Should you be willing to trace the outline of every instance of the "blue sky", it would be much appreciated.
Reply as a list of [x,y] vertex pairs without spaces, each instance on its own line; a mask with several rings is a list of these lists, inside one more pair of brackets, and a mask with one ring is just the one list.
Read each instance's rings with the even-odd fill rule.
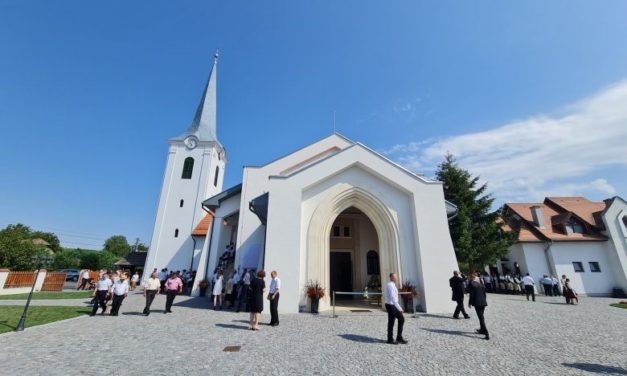
[[175,2],[167,1],[110,2],[99,4],[81,1],[0,1],[0,226],[17,222],[58,233],[64,245],[99,248],[108,236],[119,233],[148,243],[152,229],[166,156],[167,139],[183,132],[192,120],[217,47],[221,52],[218,85],[218,136],[230,155],[224,188],[240,182],[242,165],[261,164],[332,133],[334,110],[338,131],[383,153],[415,171],[430,175],[447,150],[458,156],[461,165],[484,178],[499,201],[534,201],[548,195],[581,194],[595,200],[627,193],[627,59],[626,2],[551,1],[503,2],[397,1],[391,5],[376,1]]

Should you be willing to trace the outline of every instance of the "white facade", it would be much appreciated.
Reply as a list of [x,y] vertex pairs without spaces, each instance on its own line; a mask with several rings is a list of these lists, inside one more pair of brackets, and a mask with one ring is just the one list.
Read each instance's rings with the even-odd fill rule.
[[[418,285],[421,309],[430,312],[448,312],[451,307],[448,277],[458,267],[448,229],[447,212],[454,210],[453,206],[445,202],[441,183],[429,181],[404,169],[364,146],[334,134],[326,138],[264,166],[244,168],[242,186],[208,201],[215,215],[212,231],[208,232],[200,268],[205,264],[212,270],[221,251],[235,230],[237,235],[236,267],[277,270],[283,282],[281,293],[281,312],[293,313],[306,304],[304,286],[308,280],[317,280],[329,291],[331,228],[338,217],[347,209],[354,208],[363,213],[364,223],[354,229],[360,233],[352,248],[354,267],[354,287],[358,292],[364,288],[363,249],[376,250],[379,256],[381,280],[384,284],[390,271],[398,273],[401,281],[409,280]],[[259,216],[250,210],[251,202],[268,194],[267,209]],[[224,223],[224,218],[233,218],[237,214],[237,230]],[[329,297],[321,301],[321,309],[328,307]],[[260,217],[267,216],[267,225],[262,224]],[[356,241],[366,248],[360,248],[355,246]]]
[[223,180],[226,158],[224,149],[216,137],[216,95],[217,59],[213,67],[195,117],[187,132],[170,140],[167,160],[152,238],[144,269],[144,277],[147,278],[152,270],[167,268],[172,271],[197,268],[200,257],[200,252],[204,245],[204,238],[192,237],[191,233],[206,214],[202,207],[202,201],[222,191]]
[[[565,274],[570,280],[570,285],[577,293],[594,296],[604,296],[611,295],[614,288],[620,288],[627,293],[627,218],[627,203],[618,196],[606,202],[607,208],[599,212],[604,226],[599,234],[604,236],[596,239],[583,240],[579,237],[572,241],[547,239],[546,241],[520,241],[509,248],[506,258],[497,265],[502,274],[505,268],[514,271],[514,263],[518,263],[522,274],[528,273],[535,279],[537,291],[542,291],[538,281],[544,274],[560,277]],[[543,220],[546,225],[542,228],[545,234],[551,235],[550,227],[551,218],[547,217]],[[577,237],[579,234],[562,234],[558,237],[565,238],[572,236]],[[533,226],[540,228],[535,224],[529,221],[527,229],[533,230]]]

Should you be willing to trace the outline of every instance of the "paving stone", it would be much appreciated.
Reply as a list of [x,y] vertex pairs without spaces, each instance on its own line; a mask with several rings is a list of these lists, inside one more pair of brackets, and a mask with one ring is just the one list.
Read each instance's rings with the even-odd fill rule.
[[[404,336],[410,341],[408,345],[386,345],[386,312],[360,313],[342,312],[337,319],[325,313],[315,316],[307,314],[282,315],[280,327],[261,326],[261,331],[248,331],[248,314],[210,310],[208,299],[177,297],[172,314],[164,314],[165,296],[158,296],[153,304],[153,311],[149,317],[142,316],[143,300],[141,293],[134,293],[125,300],[119,317],[102,316],[86,317],[28,329],[24,332],[0,334],[2,373],[31,375],[133,375],[149,372],[156,375],[187,375],[210,374],[239,375],[355,375],[388,374],[427,375],[475,374],[486,375],[588,375],[592,372],[611,374],[627,374],[627,334],[627,311],[608,306],[615,298],[583,298],[578,306],[564,305],[561,298],[539,297],[535,303],[518,296],[489,295],[486,322],[492,336],[490,342],[473,333],[478,324],[473,311],[469,320],[454,320],[448,315],[421,315],[417,318],[406,315]],[[241,346],[240,352],[223,352],[226,346]],[[269,322],[269,315],[262,315],[262,322]]]

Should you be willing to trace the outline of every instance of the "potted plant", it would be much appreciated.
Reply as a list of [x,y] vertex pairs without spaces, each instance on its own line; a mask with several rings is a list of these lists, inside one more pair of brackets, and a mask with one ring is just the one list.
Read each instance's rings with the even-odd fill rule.
[[401,287],[400,292],[406,294],[400,294],[402,300],[404,305],[403,308],[407,313],[409,311],[408,306],[418,295],[417,286],[408,280],[403,283]]
[[318,314],[319,300],[325,296],[325,292],[323,288],[318,281],[309,281],[305,286],[305,292],[307,296],[311,299],[311,313]]
[[207,290],[209,286],[209,281],[205,278],[199,282],[198,286],[200,290],[200,296],[206,296]]

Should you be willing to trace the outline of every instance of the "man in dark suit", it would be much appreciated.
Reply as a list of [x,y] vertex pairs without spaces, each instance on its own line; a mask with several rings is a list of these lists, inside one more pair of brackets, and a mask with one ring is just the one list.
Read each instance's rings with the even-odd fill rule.
[[484,334],[486,340],[489,340],[489,334],[487,328],[485,324],[484,315],[485,307],[487,306],[487,302],[485,288],[481,283],[477,273],[473,273],[472,278],[470,284],[469,309],[473,306],[475,307],[475,310],[480,323],[480,329],[475,331],[479,334]]
[[453,277],[449,279],[449,284],[452,290],[452,300],[456,302],[457,304],[453,317],[458,320],[460,311],[463,314],[464,318],[469,319],[470,317],[466,312],[464,308],[464,279],[460,276],[458,271],[453,271]]

